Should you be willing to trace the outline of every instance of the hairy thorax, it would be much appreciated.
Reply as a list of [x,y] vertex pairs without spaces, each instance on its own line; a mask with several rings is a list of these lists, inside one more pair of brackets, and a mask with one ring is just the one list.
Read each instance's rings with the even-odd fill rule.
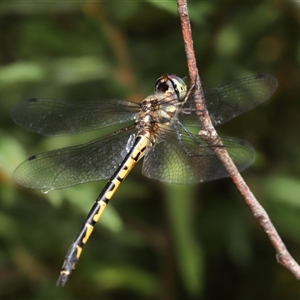
[[173,123],[177,120],[177,116],[179,111],[179,106],[180,104],[176,97],[173,93],[166,93],[162,94],[158,94],[146,97],[142,102],[140,106],[141,108],[136,120],[136,126],[138,130],[138,135],[145,135],[146,131],[150,136],[150,142],[154,143],[159,136]]

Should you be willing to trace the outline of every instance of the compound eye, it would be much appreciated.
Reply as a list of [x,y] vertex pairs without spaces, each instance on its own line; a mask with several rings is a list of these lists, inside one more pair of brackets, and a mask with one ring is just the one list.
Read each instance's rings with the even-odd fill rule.
[[165,75],[157,79],[156,83],[155,84],[155,89],[156,93],[164,93],[170,89],[170,85],[168,83],[168,77],[169,76]]
[[186,95],[187,91],[187,87],[183,79],[175,75],[164,75],[166,76],[162,76],[156,81],[155,88],[156,93],[164,93],[168,91],[172,93],[175,93],[178,99],[179,100],[183,100],[183,99]]
[[187,93],[187,86],[183,79],[175,75],[171,75],[170,74],[169,79],[172,83],[174,90],[177,95],[179,99],[179,100],[183,100],[185,97]]

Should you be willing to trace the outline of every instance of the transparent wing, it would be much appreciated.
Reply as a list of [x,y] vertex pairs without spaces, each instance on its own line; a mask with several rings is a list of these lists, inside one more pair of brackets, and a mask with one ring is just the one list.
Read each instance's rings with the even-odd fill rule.
[[135,126],[133,125],[85,144],[56,150],[32,156],[26,160],[14,171],[13,176],[14,181],[23,186],[28,188],[41,189],[45,191],[56,189],[60,189],[79,184],[94,181],[106,179],[111,177],[130,149],[127,145],[130,141],[130,135],[136,131]]
[[[268,99],[275,91],[277,89],[278,83],[274,76],[267,74],[257,74],[259,75],[252,76],[242,79],[204,91],[205,100],[207,108],[214,125],[218,125],[226,122],[239,115],[252,109]],[[195,113],[194,97],[190,97],[185,104],[185,109],[191,112],[191,114],[181,114],[179,117],[180,121],[187,126],[199,126],[199,122]]]
[[54,136],[65,135],[88,131],[133,120],[139,110],[139,105],[135,103],[126,100],[112,99],[93,102],[81,102],[58,100],[32,98],[19,103],[14,106],[11,112],[12,117],[15,123],[27,130],[48,136]]
[[[227,172],[219,160],[201,137],[197,135],[190,136],[183,132],[177,132],[174,130],[166,131],[164,135],[145,156],[142,171],[144,175],[150,178],[170,183],[197,183],[205,181],[213,180],[229,176]],[[239,139],[222,137],[222,143],[226,148],[238,169],[242,171],[254,162],[255,156],[255,152],[251,145]]]

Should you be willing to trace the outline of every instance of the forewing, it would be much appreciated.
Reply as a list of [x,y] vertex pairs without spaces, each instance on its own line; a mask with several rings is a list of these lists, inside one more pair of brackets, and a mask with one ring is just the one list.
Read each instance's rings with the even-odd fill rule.
[[[193,135],[192,138],[188,135],[184,133],[180,133],[179,138],[174,131],[170,131],[164,138],[157,142],[145,157],[142,171],[144,175],[150,178],[170,183],[196,183],[213,180],[229,176],[227,172],[219,160],[204,140],[199,136]],[[255,158],[255,152],[251,145],[241,140],[233,138],[228,138],[222,137],[223,144],[215,147],[221,147],[225,146],[238,169],[241,171],[251,165]]]
[[12,117],[15,123],[27,130],[48,136],[58,136],[71,134],[93,130],[111,125],[123,123],[134,119],[139,109],[139,105],[129,101],[116,99],[102,100],[91,102],[81,102],[58,100],[33,98],[21,102],[15,105],[11,112]]
[[[224,123],[239,115],[248,111],[267,100],[275,91],[277,89],[278,83],[274,76],[267,74],[257,74],[259,75],[252,76],[223,85],[204,91],[205,101],[209,114],[215,126]],[[195,106],[193,97],[190,97],[185,104],[186,112],[179,116],[180,121],[187,126],[199,126],[199,122],[195,113]],[[191,114],[187,113],[191,111]]]
[[56,189],[60,189],[79,184],[94,181],[106,179],[111,177],[130,149],[126,146],[131,135],[136,131],[135,126],[131,126],[130,128],[126,128],[92,141],[86,144],[60,149],[32,156],[26,160],[14,171],[13,176],[14,181],[23,186],[29,188],[40,189],[46,191]]

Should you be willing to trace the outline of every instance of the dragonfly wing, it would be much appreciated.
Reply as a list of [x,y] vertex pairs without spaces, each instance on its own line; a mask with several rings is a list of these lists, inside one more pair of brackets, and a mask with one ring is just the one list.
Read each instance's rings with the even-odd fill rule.
[[41,189],[45,191],[56,189],[60,189],[79,184],[94,181],[110,178],[118,167],[128,152],[131,145],[126,147],[132,138],[130,137],[136,130],[134,124],[132,126],[97,139],[85,144],[70,147],[47,152],[32,156],[26,160],[14,171],[13,176],[14,181],[23,186],[28,188]]
[[[142,171],[144,175],[150,178],[170,183],[196,183],[213,180],[229,176],[222,164],[207,144],[200,136],[194,135],[190,136],[184,133],[180,133],[180,138],[176,138],[175,130],[172,134],[169,134],[156,143],[152,149],[148,153],[145,157]],[[233,138],[224,138],[222,140],[223,146],[219,144],[219,148],[225,146],[238,169],[242,171],[254,162],[255,156],[255,152],[251,145],[241,140]]]
[[[267,100],[275,91],[277,89],[278,83],[274,76],[267,74],[257,74],[259,75],[252,76],[210,89],[204,92],[206,106],[214,125],[222,124],[241,114],[246,112],[252,109]],[[181,122],[187,126],[199,126],[199,122],[195,113],[195,106],[193,97],[190,97],[187,102],[185,108],[192,113],[181,114],[179,118]]]
[[58,100],[33,98],[21,102],[15,105],[11,112],[12,117],[16,124],[26,129],[46,136],[65,135],[93,130],[112,125],[134,120],[137,112],[139,111],[139,105],[135,103],[125,100],[113,99],[91,102],[81,102]]

